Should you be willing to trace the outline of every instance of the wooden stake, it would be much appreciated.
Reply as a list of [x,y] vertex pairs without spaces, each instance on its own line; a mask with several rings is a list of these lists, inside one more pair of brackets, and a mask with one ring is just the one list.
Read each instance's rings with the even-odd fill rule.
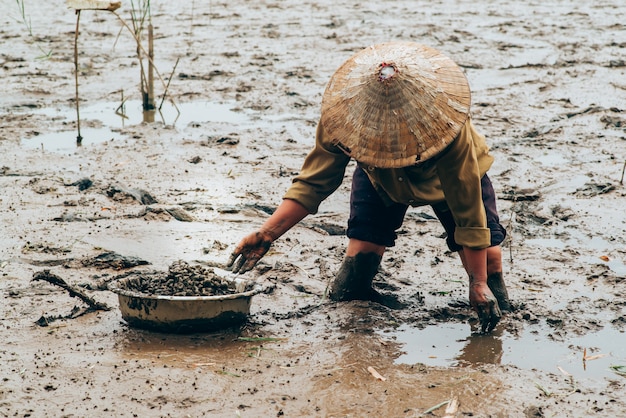
[[154,97],[154,58],[153,35],[153,25],[149,23],[148,30],[148,43],[149,41],[148,50],[149,59],[148,66],[148,91],[147,106],[144,110],[155,110]]
[[77,136],[76,140],[78,145],[81,145],[83,139],[81,135],[80,128],[80,122],[79,99],[79,88],[78,75],[79,71],[78,64],[78,45],[77,45],[79,33],[79,28],[80,16],[81,10],[76,10],[76,14],[77,18],[76,23],[74,49],[74,55],[75,77],[75,99],[76,103],[77,123]]

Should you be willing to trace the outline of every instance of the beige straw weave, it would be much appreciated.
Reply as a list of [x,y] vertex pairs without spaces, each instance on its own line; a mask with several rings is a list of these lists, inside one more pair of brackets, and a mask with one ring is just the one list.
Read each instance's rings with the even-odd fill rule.
[[327,135],[331,137],[332,141],[358,162],[381,168],[396,168],[414,165],[435,156],[455,139],[468,117],[471,99],[469,85],[460,67],[449,58],[433,48],[411,42],[390,42],[371,46],[357,53],[345,62],[331,78],[323,96],[321,114],[321,122]]

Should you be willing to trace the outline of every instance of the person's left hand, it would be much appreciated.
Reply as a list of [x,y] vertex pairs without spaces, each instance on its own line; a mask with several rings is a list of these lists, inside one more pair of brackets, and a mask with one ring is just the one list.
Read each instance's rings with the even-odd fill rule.
[[470,283],[469,295],[470,303],[478,315],[481,326],[481,330],[483,333],[492,331],[500,320],[502,315],[499,306],[495,297],[489,288],[486,283],[479,282]]

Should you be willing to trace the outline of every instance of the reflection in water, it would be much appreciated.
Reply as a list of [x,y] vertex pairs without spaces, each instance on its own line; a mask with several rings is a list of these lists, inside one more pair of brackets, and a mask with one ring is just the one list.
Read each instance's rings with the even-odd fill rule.
[[[236,124],[240,126],[251,122],[251,115],[238,108],[236,103],[193,102],[176,105],[166,102],[157,110],[144,111],[140,101],[125,101],[120,105],[109,102],[99,103],[81,108],[81,120],[90,121],[100,128],[82,129],[82,145],[88,145],[100,143],[114,139],[125,139],[126,135],[119,129],[143,123],[152,123],[158,120],[165,125],[176,126],[183,129],[209,122],[216,124]],[[40,135],[21,142],[24,146],[44,149],[48,151],[68,151],[76,148],[76,138],[74,130]],[[28,110],[35,115],[46,115],[60,121],[75,119],[74,108],[44,108]]]
[[[419,329],[404,325],[398,328],[394,333],[397,341],[405,352],[397,359],[395,363],[414,364],[420,363],[432,366],[450,367],[457,366],[478,366],[488,364],[501,365],[513,365],[526,370],[535,369],[553,373],[562,368],[577,378],[598,378],[614,376],[614,372],[608,367],[612,364],[622,364],[626,358],[626,347],[623,343],[625,332],[611,327],[606,327],[596,332],[591,332],[584,335],[570,335],[566,338],[555,340],[552,327],[544,325],[528,325],[512,334],[502,324],[490,335],[481,335],[477,333],[478,324],[456,323],[443,323]],[[593,354],[604,354],[583,366],[582,359],[585,348],[593,349]]]
[[138,330],[130,328],[118,334],[118,341],[115,346],[121,357],[126,359],[145,360],[158,365],[166,365],[170,367],[179,367],[183,368],[221,364],[234,355],[241,355],[241,351],[246,347],[245,343],[238,340],[239,330],[225,330],[221,332],[200,334],[177,335]]
[[458,360],[460,365],[501,364],[503,355],[502,328],[497,328],[489,334],[480,334],[478,323],[472,324],[472,334],[465,340],[466,342],[460,353],[455,359]]
[[143,122],[146,123],[151,123],[155,122],[155,116],[156,110],[144,110],[143,113]]
[[398,341],[405,344],[406,353],[396,361],[400,363],[421,363],[437,366],[478,366],[486,364],[501,364],[504,356],[503,341],[503,327],[498,327],[490,334],[480,334],[480,324],[476,321],[471,321],[470,324],[462,323],[450,323],[427,327],[423,329],[413,329],[406,327],[400,327],[401,332],[397,336]]

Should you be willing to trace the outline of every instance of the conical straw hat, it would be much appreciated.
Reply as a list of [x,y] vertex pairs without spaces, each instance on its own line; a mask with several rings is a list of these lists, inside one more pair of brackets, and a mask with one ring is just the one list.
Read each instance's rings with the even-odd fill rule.
[[371,46],[357,53],[345,62],[331,78],[322,97],[321,122],[326,133],[334,143],[359,162],[379,168],[396,168],[414,165],[439,153],[456,138],[467,119],[471,102],[469,84],[461,69],[449,58],[433,48],[411,42],[390,42]]

